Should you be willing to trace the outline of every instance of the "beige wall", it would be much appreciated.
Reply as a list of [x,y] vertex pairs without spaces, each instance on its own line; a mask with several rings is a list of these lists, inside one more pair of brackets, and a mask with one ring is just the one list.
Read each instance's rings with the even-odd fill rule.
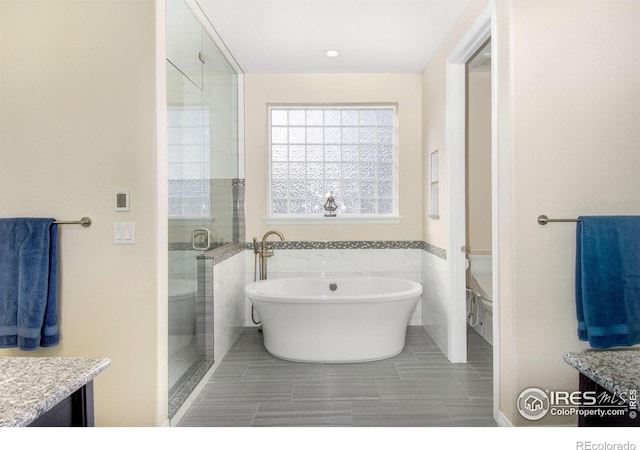
[[498,205],[505,215],[500,227],[500,259],[509,265],[500,267],[501,363],[501,410],[516,425],[547,425],[555,423],[577,423],[575,418],[555,419],[548,416],[536,423],[525,420],[514,410],[516,397],[523,389],[533,386],[552,390],[577,389],[577,372],[562,361],[564,352],[584,350],[587,346],[576,338],[574,294],[575,225],[559,223],[540,226],[535,222],[539,213],[554,217],[607,214],[640,214],[640,194],[637,188],[637,170],[640,165],[640,56],[637,45],[640,40],[640,3],[625,1],[501,1],[496,27],[499,33],[497,61],[499,66],[498,95],[501,99],[498,112],[500,129],[510,131],[500,136],[499,157],[511,170],[501,171],[499,183],[512,187]]
[[467,196],[467,251],[471,253],[478,253],[487,254],[492,250],[491,167],[491,71],[469,71],[467,78]]
[[[61,341],[58,346],[26,353],[16,350],[1,350],[0,356],[75,356],[110,357],[113,365],[95,379],[96,424],[104,426],[152,426],[162,423],[167,417],[166,352],[166,316],[158,301],[156,270],[163,258],[157,251],[159,213],[156,206],[156,59],[155,37],[156,3],[152,1],[35,2],[1,1],[0,12],[0,217],[41,216],[75,221],[85,214],[94,220],[90,229],[74,225],[60,226],[60,275],[59,302]],[[113,246],[111,225],[115,222],[136,222],[136,243],[132,246]],[[131,212],[114,213],[114,192],[118,187],[131,189]]]
[[[471,0],[468,6],[455,24],[422,74],[422,87],[423,91],[422,102],[422,133],[424,174],[430,173],[430,162],[429,155],[438,149],[440,153],[440,219],[429,218],[430,204],[429,196],[425,196],[422,209],[424,217],[423,240],[442,248],[447,248],[448,213],[447,209],[448,181],[446,177],[447,158],[445,118],[446,112],[446,63],[447,59],[474,22],[489,4],[489,0]],[[423,190],[427,192],[429,180],[427,176],[423,180]]]
[[[261,237],[268,229],[276,229],[284,233],[287,240],[335,241],[340,240],[421,240],[421,215],[422,193],[420,181],[422,177],[421,134],[421,95],[420,74],[245,74],[245,131],[246,197],[246,235],[248,241],[254,236]],[[267,213],[269,155],[268,136],[267,103],[370,103],[389,102],[397,103],[398,123],[398,200],[400,224],[348,224],[328,225],[307,224],[301,225],[265,224],[263,220]]]

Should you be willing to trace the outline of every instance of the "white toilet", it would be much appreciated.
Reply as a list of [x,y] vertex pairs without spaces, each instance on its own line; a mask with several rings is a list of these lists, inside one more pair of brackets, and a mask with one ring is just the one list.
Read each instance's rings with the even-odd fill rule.
[[492,344],[492,331],[493,311],[492,291],[493,293],[491,266],[491,256],[483,255],[469,255],[470,263],[469,288],[470,292],[468,309],[470,326],[490,344]]

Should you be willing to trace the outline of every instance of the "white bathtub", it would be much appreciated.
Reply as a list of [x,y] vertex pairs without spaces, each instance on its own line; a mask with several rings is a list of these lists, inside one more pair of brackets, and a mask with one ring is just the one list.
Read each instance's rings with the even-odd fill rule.
[[400,353],[404,347],[407,326],[422,293],[422,285],[410,280],[380,277],[348,277],[342,278],[306,277],[257,281],[246,286],[245,293],[254,306],[262,324],[265,347],[269,353],[281,359],[304,362],[359,362],[385,359]]

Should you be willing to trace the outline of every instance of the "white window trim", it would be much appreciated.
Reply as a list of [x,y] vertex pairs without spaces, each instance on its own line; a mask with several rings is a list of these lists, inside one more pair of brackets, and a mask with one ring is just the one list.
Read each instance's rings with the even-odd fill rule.
[[172,216],[168,217],[168,220],[175,224],[179,223],[185,225],[201,225],[204,223],[210,223],[215,219],[211,216],[204,215],[200,216]]
[[[398,104],[393,102],[383,103],[303,103],[299,104],[281,103],[267,103],[268,155],[267,176],[268,177],[266,215],[263,219],[264,224],[333,224],[339,223],[343,224],[382,223],[400,223],[401,219],[398,209],[399,176],[398,171]],[[394,174],[393,183],[393,212],[389,214],[370,214],[364,215],[344,214],[333,217],[325,217],[321,215],[300,215],[272,214],[272,153],[272,144],[271,133],[272,129],[271,116],[271,110],[280,108],[293,109],[311,109],[315,107],[329,109],[375,109],[383,107],[392,107],[395,112],[395,120],[394,127],[395,135],[393,161]]]

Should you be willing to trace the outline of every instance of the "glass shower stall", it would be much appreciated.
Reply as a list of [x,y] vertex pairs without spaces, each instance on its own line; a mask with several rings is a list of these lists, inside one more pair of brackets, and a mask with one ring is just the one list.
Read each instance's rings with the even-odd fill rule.
[[240,240],[242,182],[240,178],[239,129],[239,73],[215,44],[208,29],[199,21],[190,2],[182,0],[166,0],[167,56],[166,68],[167,88],[168,196],[168,248],[169,256],[168,291],[169,418],[174,415],[214,362],[213,345],[213,265],[207,263],[207,253]]

